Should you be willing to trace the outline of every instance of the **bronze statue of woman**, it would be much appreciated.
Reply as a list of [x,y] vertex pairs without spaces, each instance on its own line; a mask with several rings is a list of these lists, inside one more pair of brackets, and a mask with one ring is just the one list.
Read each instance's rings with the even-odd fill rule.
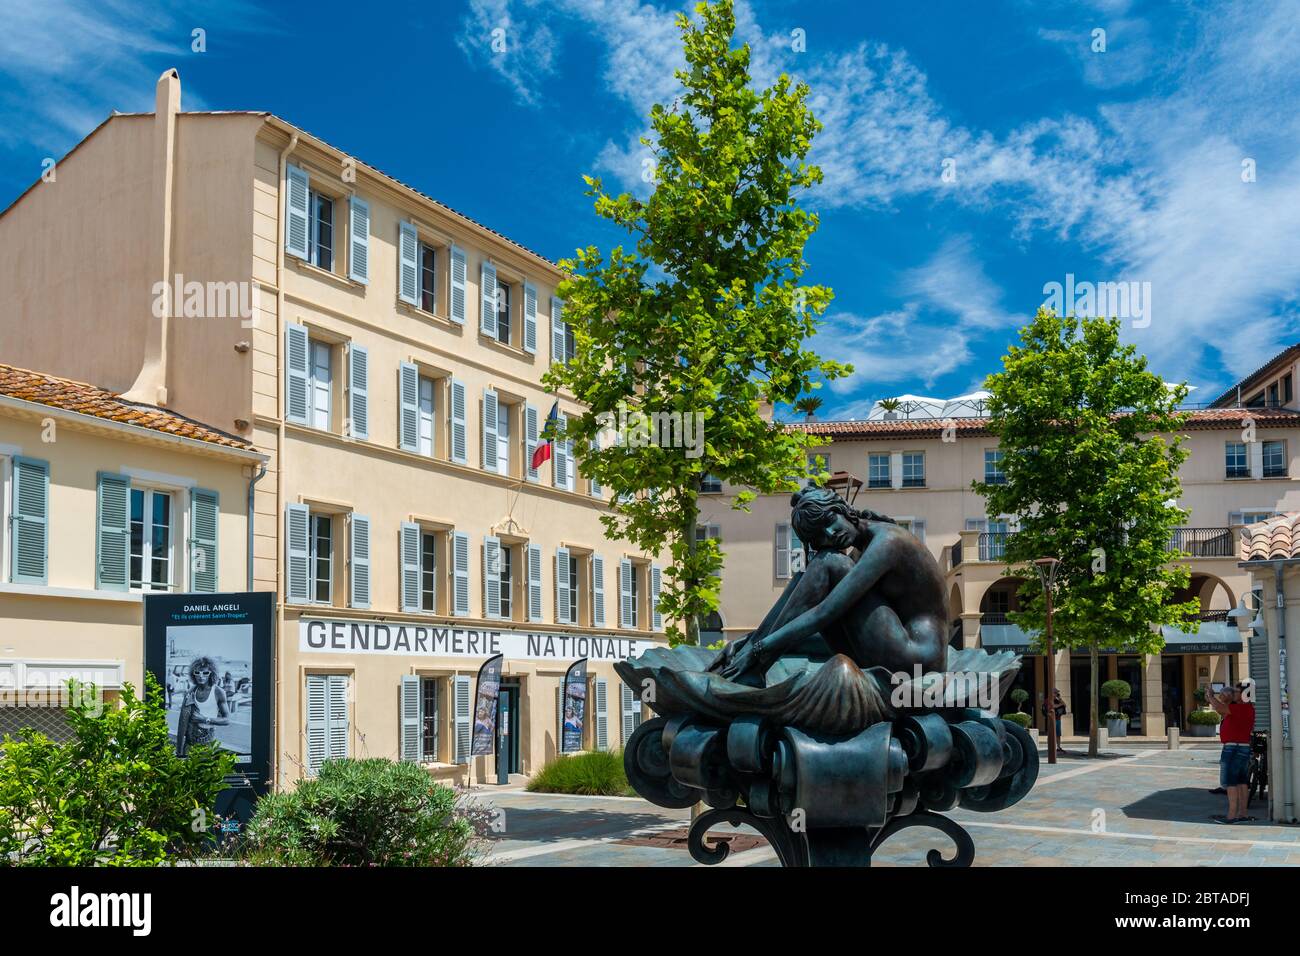
[[918,663],[924,673],[944,669],[948,643],[948,614],[945,583],[934,557],[914,535],[890,519],[869,511],[858,511],[829,489],[811,488],[793,495],[791,522],[800,539],[814,552],[805,571],[792,582],[757,631],[730,645],[710,668],[725,678],[751,686],[763,686],[763,674],[782,653],[806,653],[815,657],[839,653],[847,656],[863,669],[875,668],[911,674]]

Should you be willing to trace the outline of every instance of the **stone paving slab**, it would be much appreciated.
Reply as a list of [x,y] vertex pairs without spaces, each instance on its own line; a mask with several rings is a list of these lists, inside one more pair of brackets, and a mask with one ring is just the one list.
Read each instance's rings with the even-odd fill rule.
[[[1208,817],[1226,811],[1226,798],[1206,792],[1217,784],[1218,748],[1202,746],[1173,751],[1161,748],[1115,747],[1094,761],[1073,752],[1054,765],[1043,764],[1037,786],[1021,804],[999,814],[980,814],[958,809],[949,814],[968,828],[976,844],[975,866],[1294,866],[1300,864],[1300,827],[1278,825],[1265,820],[1267,808],[1256,802],[1249,811],[1262,819],[1252,824],[1218,826]],[[661,809],[639,799],[532,794],[516,789],[478,788],[471,799],[501,810],[502,832],[494,836],[487,863],[502,866],[696,866],[685,849],[625,844],[627,838],[689,825],[689,811]],[[950,855],[953,849],[947,837],[926,827],[901,831],[880,848],[873,862],[880,866],[923,866],[929,848]],[[777,860],[768,847],[761,847],[734,855],[727,865],[774,866]]]

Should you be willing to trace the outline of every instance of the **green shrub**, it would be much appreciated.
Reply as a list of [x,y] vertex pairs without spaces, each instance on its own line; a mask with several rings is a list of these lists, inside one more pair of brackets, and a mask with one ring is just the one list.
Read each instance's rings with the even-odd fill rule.
[[1220,714],[1213,710],[1193,710],[1187,717],[1189,724],[1197,725],[1216,726],[1221,722],[1222,718]]
[[264,865],[409,866],[471,866],[481,847],[480,832],[454,790],[434,782],[425,769],[414,763],[374,759],[325,761],[317,776],[301,781],[295,790],[262,797],[243,837],[239,852],[251,862]]
[[1002,715],[1003,719],[1017,724],[1021,727],[1027,729],[1032,722],[1031,715],[1016,711],[1018,712],[1007,713]]
[[1128,720],[1128,715],[1120,711],[1106,711],[1103,716],[1105,720]]
[[591,751],[568,756],[558,756],[543,766],[527,784],[528,791],[591,795],[636,796],[635,791],[630,786],[625,775],[622,751]]
[[1017,711],[1021,711],[1025,703],[1029,700],[1030,696],[1029,692],[1023,688],[1013,688],[1008,695],[1011,701],[1016,704]]
[[1121,700],[1126,700],[1130,698],[1132,694],[1132,690],[1131,686],[1128,682],[1117,679],[1104,681],[1099,688],[1100,696],[1104,698],[1115,698]]
[[157,866],[171,858],[201,855],[217,820],[214,807],[225,777],[234,767],[234,756],[211,745],[195,746],[181,759],[169,739],[161,687],[151,674],[146,674],[146,699],[136,698],[133,686],[125,684],[117,706],[104,706],[94,685],[69,682],[70,706],[66,712],[73,737],[60,744],[31,729],[5,736],[0,745],[0,859],[21,865],[52,866]]

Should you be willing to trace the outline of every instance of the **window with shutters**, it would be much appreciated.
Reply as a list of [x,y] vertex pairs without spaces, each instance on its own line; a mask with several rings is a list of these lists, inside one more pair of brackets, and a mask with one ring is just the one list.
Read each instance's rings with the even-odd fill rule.
[[334,200],[312,189],[309,196],[308,249],[308,260],[311,264],[327,271],[333,271],[334,253]]
[[441,679],[434,677],[421,677],[420,683],[421,761],[426,762],[439,762],[439,702],[441,698]]
[[569,582],[569,597],[568,601],[570,614],[568,622],[576,624],[579,618],[580,598],[580,583],[583,579],[580,575],[580,558],[576,555],[571,555],[568,560]]
[[46,461],[18,456],[8,460],[0,456],[0,484],[8,490],[0,498],[0,544],[8,544],[0,549],[0,566],[4,565],[6,554],[8,559],[6,580],[21,584],[48,584],[49,541],[48,536],[50,465]]
[[1244,442],[1229,441],[1225,443],[1225,478],[1229,479],[1238,478],[1246,478],[1250,476],[1247,448]]
[[324,514],[311,514],[310,519],[309,554],[310,598],[312,603],[331,604],[333,599],[333,575],[334,541],[332,516]]
[[639,628],[639,622],[643,619],[640,607],[642,589],[640,579],[643,572],[641,565],[632,562],[629,582],[630,588],[630,599],[629,603],[630,615],[627,625],[632,628]]
[[130,540],[129,581],[131,590],[164,591],[171,590],[174,584],[174,555],[175,511],[173,494],[152,489],[132,488],[130,492]]
[[513,547],[503,544],[500,549],[500,567],[499,571],[500,593],[500,605],[499,612],[502,619],[513,620],[513,603],[512,598],[514,583],[514,564]]
[[306,674],[305,679],[306,745],[305,761],[307,774],[314,777],[326,760],[346,759],[350,753],[350,728],[349,715],[350,677],[345,674]]
[[1262,442],[1262,477],[1267,478],[1287,478],[1286,447],[1285,442],[1281,440],[1271,440]]
[[435,381],[427,376],[418,376],[417,435],[417,449],[420,454],[430,457],[434,456]]
[[557,624],[579,624],[581,610],[587,599],[587,578],[590,573],[590,554],[577,553],[566,547],[557,548],[555,556],[555,611]]
[[508,345],[512,342],[511,328],[512,312],[512,285],[498,277],[496,297],[496,327],[495,338],[503,344]]

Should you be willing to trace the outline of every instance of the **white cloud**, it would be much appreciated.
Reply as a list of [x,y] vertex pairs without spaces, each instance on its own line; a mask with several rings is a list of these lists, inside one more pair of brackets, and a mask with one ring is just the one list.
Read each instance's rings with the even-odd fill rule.
[[501,76],[512,88],[518,100],[526,104],[534,104],[539,101],[544,80],[555,72],[555,36],[538,14],[537,0],[524,0],[520,3],[509,0],[470,0],[469,10],[462,22],[462,30],[455,40],[472,65],[484,64]]

